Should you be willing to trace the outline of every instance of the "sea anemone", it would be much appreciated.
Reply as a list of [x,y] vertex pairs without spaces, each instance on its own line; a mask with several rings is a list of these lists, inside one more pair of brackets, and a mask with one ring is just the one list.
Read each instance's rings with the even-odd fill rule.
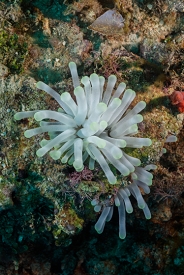
[[[125,211],[132,212],[132,207],[129,198],[130,193],[136,198],[139,207],[143,209],[146,217],[150,219],[150,213],[148,208],[142,197],[139,187],[143,189],[145,193],[149,192],[149,186],[152,182],[152,174],[148,172],[148,168],[137,167],[142,164],[139,159],[125,153],[126,148],[140,148],[151,145],[151,140],[148,138],[142,138],[133,136],[138,132],[138,123],[142,122],[143,118],[139,113],[145,108],[146,104],[143,100],[139,102],[131,109],[128,109],[135,97],[135,92],[130,89],[126,89],[125,83],[120,83],[115,90],[116,80],[116,75],[110,75],[106,84],[105,78],[94,73],[79,80],[76,64],[70,61],[69,66],[72,77],[75,99],[71,97],[70,93],[65,92],[60,95],[46,84],[42,82],[37,82],[37,88],[43,90],[55,99],[61,107],[57,111],[47,110],[41,110],[22,112],[16,113],[14,117],[18,120],[30,117],[34,117],[36,121],[40,122],[40,126],[36,128],[25,131],[25,137],[29,138],[41,133],[48,132],[50,139],[48,140],[43,139],[40,143],[42,147],[36,151],[37,157],[41,157],[48,153],[55,160],[61,159],[61,163],[67,163],[73,166],[78,173],[84,169],[84,164],[88,163],[89,169],[93,170],[95,166],[95,161],[99,164],[110,184],[116,184],[117,179],[115,174],[119,174],[122,178],[130,175],[131,181],[125,186],[120,187],[115,197],[115,204],[118,206],[120,219],[120,237],[124,239],[125,235],[124,215]],[[98,232],[102,232],[106,222],[112,215],[112,207],[108,208],[104,207],[101,215],[95,227]],[[118,172],[114,174],[109,165],[110,163]],[[93,205],[100,210],[101,206],[93,201]]]
[[142,122],[143,118],[139,113],[147,104],[143,101],[138,102],[133,109],[126,111],[135,97],[135,92],[130,89],[125,90],[126,84],[121,82],[115,91],[113,91],[116,81],[116,75],[109,76],[105,91],[104,90],[105,78],[94,73],[89,77],[85,76],[81,79],[82,87],[79,80],[76,64],[70,61],[69,66],[71,73],[74,87],[75,101],[67,91],[60,95],[55,91],[43,82],[38,82],[37,87],[43,90],[53,97],[61,107],[58,111],[46,110],[40,110],[15,113],[14,119],[18,120],[30,117],[34,117],[36,121],[40,122],[40,127],[25,131],[24,136],[28,138],[45,132],[49,132],[50,140],[41,140],[41,147],[36,153],[38,157],[42,157],[48,152],[51,157],[56,160],[61,158],[62,163],[67,163],[73,166],[76,171],[82,171],[84,167],[84,162],[88,161],[90,169],[94,169],[95,160],[100,165],[106,176],[110,184],[115,184],[117,180],[110,168],[109,163],[113,165],[124,177],[135,171],[135,167],[141,164],[140,160],[129,155],[122,150],[126,147],[137,148],[151,145],[151,140],[148,138],[141,138],[133,137],[138,131],[138,123]]

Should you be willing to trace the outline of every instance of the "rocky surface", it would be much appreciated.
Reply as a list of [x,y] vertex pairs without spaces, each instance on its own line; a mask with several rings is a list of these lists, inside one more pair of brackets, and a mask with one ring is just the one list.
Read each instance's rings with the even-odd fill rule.
[[[0,200],[1,214],[0,233],[1,237],[0,262],[1,274],[43,275],[112,274],[156,274],[160,275],[181,274],[184,264],[183,254],[184,244],[183,220],[184,186],[184,169],[183,146],[184,141],[183,120],[184,116],[170,100],[170,95],[175,91],[184,91],[184,33],[184,1],[156,0],[152,1],[126,0],[103,1],[91,0],[87,2],[82,0],[76,1],[20,1],[0,1],[0,81],[0,127],[1,131],[0,142]],[[100,174],[99,168],[95,170],[95,177],[82,178],[79,184],[73,184],[72,179],[76,178],[71,167],[62,165],[59,161],[54,161],[48,156],[37,158],[35,153],[39,145],[39,137],[26,139],[23,134],[25,130],[36,126],[33,120],[14,121],[13,115],[18,111],[50,108],[57,109],[57,104],[47,95],[35,87],[37,80],[42,80],[60,93],[67,91],[72,93],[73,89],[68,67],[70,61],[76,62],[80,76],[89,75],[94,72],[107,77],[111,74],[116,74],[119,82],[125,82],[127,87],[136,91],[136,98],[132,105],[143,99],[148,104],[143,113],[144,119],[139,128],[140,136],[148,137],[153,140],[152,147],[134,151],[134,156],[139,156],[144,164],[153,163],[159,167],[154,173],[154,181],[151,193],[146,198],[153,216],[151,221],[145,221],[141,211],[135,207],[135,212],[127,217],[127,238],[123,241],[118,239],[118,221],[116,215],[101,236],[97,235],[93,228],[96,215],[89,203],[95,195],[103,192],[103,186],[93,179]],[[115,7],[124,19],[124,26],[120,33],[113,36],[112,25],[108,24],[105,34],[91,31],[87,28],[103,13]],[[167,136],[175,134],[179,140],[175,143],[165,143]],[[114,191],[110,189],[105,192]]]

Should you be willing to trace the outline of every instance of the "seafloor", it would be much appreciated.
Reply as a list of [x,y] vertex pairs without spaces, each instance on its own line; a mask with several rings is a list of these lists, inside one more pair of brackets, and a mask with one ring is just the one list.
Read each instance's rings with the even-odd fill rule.
[[[184,130],[183,126],[184,112],[184,6],[183,0],[66,0],[0,0],[0,131],[0,275],[122,275],[127,274],[140,275],[184,275]],[[118,216],[117,211],[102,233],[99,236],[93,227],[98,216],[89,202],[94,198],[112,192],[112,188],[108,188],[99,167],[95,169],[94,174],[82,175],[75,174],[72,167],[53,160],[47,155],[40,159],[35,155],[39,145],[39,136],[27,140],[22,133],[27,129],[37,127],[33,119],[25,119],[18,122],[13,118],[16,112],[26,110],[57,109],[57,105],[52,98],[36,88],[36,82],[42,80],[60,93],[66,91],[74,93],[68,66],[69,61],[74,61],[77,65],[80,76],[89,75],[94,72],[107,78],[110,74],[115,74],[119,82],[123,82],[137,93],[133,105],[143,99],[147,104],[146,109],[142,112],[144,119],[139,128],[140,135],[151,138],[153,143],[149,148],[134,151],[134,155],[140,158],[143,164],[153,163],[157,165],[150,194],[144,196],[152,214],[151,220],[146,220],[133,199],[134,212],[126,216],[127,236],[123,241],[118,236]],[[116,8],[117,19],[110,17],[99,25],[95,23],[96,19],[107,11]],[[175,135],[178,142],[164,143],[169,135]],[[181,96],[179,101],[175,98],[179,91]],[[117,20],[123,16],[123,25]]]

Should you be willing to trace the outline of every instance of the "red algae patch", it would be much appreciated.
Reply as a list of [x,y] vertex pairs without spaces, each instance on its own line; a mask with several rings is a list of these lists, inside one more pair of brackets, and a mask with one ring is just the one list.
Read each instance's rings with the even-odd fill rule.
[[173,105],[176,105],[179,111],[179,112],[183,113],[184,111],[184,92],[176,91],[175,91],[171,94],[170,99]]

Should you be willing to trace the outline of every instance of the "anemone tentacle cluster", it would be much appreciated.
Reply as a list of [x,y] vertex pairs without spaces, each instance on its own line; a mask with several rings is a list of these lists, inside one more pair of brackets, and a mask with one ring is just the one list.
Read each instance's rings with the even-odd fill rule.
[[[82,171],[84,167],[84,161],[89,160],[89,169],[94,169],[95,161],[99,163],[107,178],[110,184],[116,184],[116,178],[107,163],[111,163],[124,177],[135,171],[135,167],[141,164],[140,160],[130,156],[123,151],[124,147],[139,148],[151,145],[151,140],[148,138],[139,138],[131,136],[137,133],[138,129],[137,124],[143,121],[143,117],[138,113],[146,107],[145,101],[140,101],[133,109],[127,112],[129,106],[135,97],[135,92],[130,89],[125,90],[125,83],[120,83],[115,92],[113,90],[116,83],[116,75],[111,75],[108,79],[105,91],[104,90],[105,78],[94,73],[89,77],[85,76],[81,79],[82,87],[79,80],[76,64],[70,61],[69,66],[71,72],[74,88],[74,92],[76,99],[76,103],[68,92],[65,92],[60,95],[43,82],[38,82],[37,87],[43,90],[54,98],[59,104],[61,108],[57,111],[47,110],[40,110],[16,113],[14,117],[17,120],[30,117],[34,117],[36,121],[40,122],[40,127],[25,131],[25,137],[29,138],[41,133],[48,132],[51,140],[42,140],[40,149],[36,151],[37,156],[42,157],[48,152],[51,157],[56,160],[61,158],[62,163],[68,163],[73,166],[78,171]],[[118,98],[123,95],[122,99]],[[48,121],[50,119],[55,121]]]
[[143,210],[146,219],[151,219],[151,214],[147,204],[146,203],[143,198],[139,186],[143,190],[145,194],[150,194],[150,189],[149,187],[152,183],[152,178],[153,178],[152,174],[147,171],[156,169],[156,165],[151,164],[144,167],[144,168],[140,167],[136,167],[134,172],[131,175],[131,182],[125,186],[120,187],[117,191],[116,196],[115,194],[112,206],[108,204],[103,206],[97,199],[93,199],[91,203],[93,205],[96,212],[101,212],[101,214],[96,224],[95,223],[95,228],[98,233],[102,233],[105,227],[105,223],[111,220],[113,214],[114,204],[118,207],[119,217],[119,237],[123,240],[126,236],[126,226],[125,221],[126,217],[125,213],[133,213],[133,208],[131,202],[129,198],[131,194],[134,196],[138,204],[138,207]]
[[[142,198],[139,187],[141,187],[148,192],[152,179],[152,174],[148,172],[146,168],[138,167],[142,164],[140,160],[125,153],[124,148],[140,148],[151,145],[151,140],[147,138],[134,137],[138,130],[138,123],[142,122],[143,118],[139,113],[145,108],[146,104],[143,100],[139,102],[131,109],[128,109],[135,97],[135,92],[130,89],[126,89],[125,83],[120,83],[115,90],[116,80],[116,75],[110,75],[106,84],[105,78],[94,73],[89,76],[83,76],[80,82],[75,62],[70,62],[69,66],[73,81],[75,100],[71,97],[70,93],[65,92],[60,95],[46,84],[42,82],[37,82],[37,88],[43,90],[55,99],[58,103],[60,107],[58,111],[48,110],[40,110],[21,112],[16,113],[14,117],[18,120],[25,118],[32,117],[41,124],[39,127],[25,131],[24,136],[29,138],[42,133],[48,132],[50,140],[43,139],[40,143],[42,147],[36,151],[37,157],[41,157],[48,153],[55,160],[61,159],[61,163],[67,163],[72,166],[79,172],[84,169],[84,163],[88,163],[89,169],[94,169],[96,161],[100,165],[107,179],[110,184],[116,184],[117,180],[109,165],[113,165],[123,178],[130,175],[132,183],[125,188],[120,188],[115,199],[115,203],[118,207],[119,211],[120,219],[124,221],[124,208],[128,213],[132,208],[128,208],[131,204],[129,198],[130,193],[136,198],[140,207],[144,209],[147,217],[151,217],[147,206]],[[96,226],[97,232],[102,232],[105,225],[105,221],[109,220],[112,210],[104,208]],[[123,229],[121,229],[120,236],[124,236]],[[125,228],[123,221],[120,227]]]

